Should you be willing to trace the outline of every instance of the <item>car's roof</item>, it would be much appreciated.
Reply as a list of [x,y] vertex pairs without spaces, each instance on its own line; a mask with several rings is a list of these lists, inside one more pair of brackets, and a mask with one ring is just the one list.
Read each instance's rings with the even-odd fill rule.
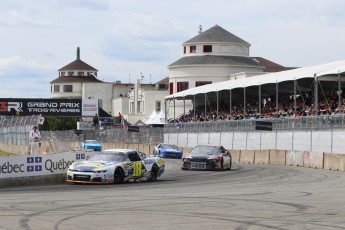
[[197,145],[193,148],[198,147],[214,147],[219,148],[222,146],[218,145],[206,144],[202,145]]
[[124,153],[136,151],[138,150],[130,149],[107,149],[102,151],[103,152],[122,152]]

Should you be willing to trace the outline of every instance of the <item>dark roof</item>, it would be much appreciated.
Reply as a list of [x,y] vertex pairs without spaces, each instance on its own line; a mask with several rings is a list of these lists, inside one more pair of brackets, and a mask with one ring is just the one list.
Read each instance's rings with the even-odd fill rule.
[[104,82],[98,79],[93,76],[61,76],[57,78],[50,82],[51,84],[54,83],[65,83],[82,82]]
[[155,83],[156,84],[169,84],[169,77],[167,77]]
[[78,70],[93,71],[98,71],[98,70],[91,66],[79,59],[76,59],[76,60],[70,63],[58,70],[59,71]]
[[295,67],[285,67],[281,65],[266,59],[261,57],[253,57],[253,59],[257,60],[261,65],[265,67],[264,71],[267,72],[276,72],[288,70],[297,68]]
[[182,44],[191,43],[200,43],[217,42],[221,42],[240,43],[248,45],[250,45],[249,43],[240,38],[217,25],[216,25],[203,32]]
[[228,56],[208,55],[204,55],[202,56],[189,56],[183,57],[175,62],[169,65],[168,67],[176,66],[189,65],[215,65],[213,64],[222,65],[233,65],[252,66],[256,66],[261,67],[260,63],[254,60],[250,57],[238,56]]

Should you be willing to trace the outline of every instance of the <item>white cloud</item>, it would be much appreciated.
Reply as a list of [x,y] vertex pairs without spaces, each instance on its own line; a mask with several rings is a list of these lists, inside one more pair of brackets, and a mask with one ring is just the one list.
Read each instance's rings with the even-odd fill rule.
[[[151,75],[151,81],[155,82],[167,76],[168,72],[167,66],[182,57],[182,43],[197,35],[199,24],[205,31],[216,24],[251,43],[251,56],[261,56],[286,66],[304,66],[318,64],[343,59],[345,32],[343,28],[345,24],[345,17],[343,13],[345,2],[337,0],[324,1],[320,0],[263,0],[259,1],[253,0],[240,1],[234,0],[218,0],[212,2],[208,0],[179,0],[173,1],[149,0],[145,1],[139,0],[118,1],[104,0],[58,0],[42,1],[2,0],[0,11],[0,81],[6,85],[6,89],[0,91],[0,97],[49,97],[50,87],[49,82],[57,78],[58,69],[74,60],[76,47],[80,46],[82,60],[99,70],[99,77],[107,81],[115,79],[127,83],[130,73],[132,82],[143,73],[147,76]],[[148,76],[143,80],[149,82]]]

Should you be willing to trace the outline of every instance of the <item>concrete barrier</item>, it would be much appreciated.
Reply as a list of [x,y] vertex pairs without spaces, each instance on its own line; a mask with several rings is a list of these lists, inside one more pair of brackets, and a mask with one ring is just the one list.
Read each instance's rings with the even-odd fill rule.
[[334,154],[324,153],[324,169],[326,169],[338,171],[345,171],[345,154]]
[[255,152],[254,163],[259,164],[269,164],[269,159],[270,153],[269,155],[269,150],[256,150],[255,149],[254,154]]
[[315,168],[323,169],[324,168],[323,161],[323,155],[325,155],[321,152],[318,152],[304,151],[304,167]]
[[304,152],[302,151],[287,151],[286,156],[286,165],[295,166],[304,166]]
[[230,150],[230,151],[232,158],[232,162],[235,163],[240,163],[241,150]]
[[253,164],[254,162],[255,155],[255,151],[253,150],[241,150],[240,159],[240,163],[248,163]]
[[282,165],[286,165],[286,151],[284,150],[269,150],[270,155],[269,158],[269,164]]
[[0,181],[0,187],[4,188],[5,187],[25,186],[37,185],[44,184],[51,184],[64,183],[66,179],[66,172],[62,174],[48,175],[34,176],[7,178],[1,178]]

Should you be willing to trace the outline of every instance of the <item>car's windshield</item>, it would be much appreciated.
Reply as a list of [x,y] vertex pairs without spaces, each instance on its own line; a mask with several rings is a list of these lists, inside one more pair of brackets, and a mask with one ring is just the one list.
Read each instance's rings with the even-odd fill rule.
[[123,162],[125,159],[125,154],[121,152],[100,152],[102,153],[98,153],[90,158],[89,161],[110,161]]
[[216,155],[220,154],[220,152],[219,147],[215,146],[198,146],[194,147],[190,153],[190,154],[199,155]]
[[87,144],[97,144],[99,143],[95,140],[88,140],[84,142]]
[[169,144],[163,144],[162,143],[161,148],[168,149],[177,149],[179,148],[175,145]]

